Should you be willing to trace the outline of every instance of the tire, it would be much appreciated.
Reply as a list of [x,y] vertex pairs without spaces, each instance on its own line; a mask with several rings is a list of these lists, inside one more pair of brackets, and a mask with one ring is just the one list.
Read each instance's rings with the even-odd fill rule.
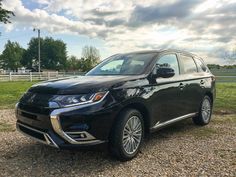
[[[133,159],[138,153],[141,145],[143,141],[144,133],[144,126],[143,117],[141,113],[138,110],[134,109],[125,109],[119,114],[112,130],[111,137],[110,135],[109,147],[111,154],[116,158],[121,161],[127,161]],[[131,129],[128,127],[132,127]]]
[[202,101],[201,104],[199,111],[198,116],[193,118],[193,122],[197,125],[201,125],[202,126],[206,125],[210,122],[212,113],[212,101],[210,97],[209,96],[205,96]]

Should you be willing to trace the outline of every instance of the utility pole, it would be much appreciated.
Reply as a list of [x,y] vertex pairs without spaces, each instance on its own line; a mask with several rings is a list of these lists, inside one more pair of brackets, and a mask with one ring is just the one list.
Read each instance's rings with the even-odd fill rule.
[[41,64],[39,63],[41,63],[40,59],[41,61],[40,56],[40,29],[36,29],[34,27],[33,31],[36,31],[37,30],[38,34],[38,62],[39,62],[38,67],[38,71],[40,74],[41,70]]

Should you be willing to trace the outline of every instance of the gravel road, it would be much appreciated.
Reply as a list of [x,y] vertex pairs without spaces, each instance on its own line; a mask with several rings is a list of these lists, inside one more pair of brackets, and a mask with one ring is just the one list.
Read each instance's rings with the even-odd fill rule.
[[110,157],[107,151],[95,150],[91,151],[80,151],[58,150],[38,143],[22,135],[16,131],[14,127],[15,121],[13,110],[0,110],[0,176],[6,177],[11,176],[110,176],[195,176],[236,176],[236,115],[214,115],[211,123],[204,127],[195,126],[190,120],[185,121],[164,129],[153,134],[146,139],[141,149],[141,153],[134,160],[127,162],[119,162]]

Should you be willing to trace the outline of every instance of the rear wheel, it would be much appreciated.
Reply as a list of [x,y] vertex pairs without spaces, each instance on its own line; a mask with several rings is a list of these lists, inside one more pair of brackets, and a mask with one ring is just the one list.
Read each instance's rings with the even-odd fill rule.
[[123,111],[122,112],[119,116],[116,123],[115,123],[113,131],[110,138],[110,150],[113,155],[118,159],[122,161],[126,161],[131,159],[135,157],[139,151],[142,141],[143,141],[144,127],[142,114],[138,111],[134,109],[127,109]]
[[193,118],[193,122],[198,125],[206,125],[210,122],[212,111],[212,101],[209,96],[205,96],[201,104],[198,116]]

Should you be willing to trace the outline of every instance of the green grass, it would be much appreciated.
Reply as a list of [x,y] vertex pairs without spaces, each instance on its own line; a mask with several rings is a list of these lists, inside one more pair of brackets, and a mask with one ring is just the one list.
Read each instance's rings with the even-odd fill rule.
[[236,113],[236,83],[217,83],[216,86],[216,98],[214,108],[215,113]]
[[0,132],[10,132],[15,131],[15,130],[14,126],[5,122],[0,122]]
[[29,87],[35,83],[36,82],[0,82],[0,109],[9,109],[14,108],[14,106],[21,96]]
[[[217,83],[216,86],[216,98],[215,105],[214,109],[215,113],[236,113],[236,83]],[[0,82],[0,109],[9,109],[14,108],[15,103],[18,101],[21,96],[29,87],[35,83],[36,82]]]
[[219,133],[217,129],[209,127],[197,127],[199,128],[194,128],[190,130],[188,134],[190,134],[196,138],[210,137],[211,136]]
[[214,122],[215,123],[219,123],[219,124],[227,122],[232,125],[236,125],[236,114],[221,115],[219,113],[218,115],[214,115],[213,123]]

